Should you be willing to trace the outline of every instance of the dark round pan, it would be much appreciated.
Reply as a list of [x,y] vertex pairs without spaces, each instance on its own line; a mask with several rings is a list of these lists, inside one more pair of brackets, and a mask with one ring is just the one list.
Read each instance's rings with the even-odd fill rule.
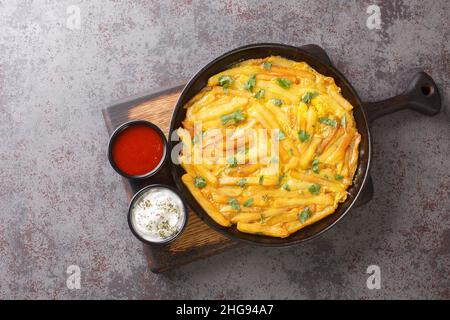
[[[268,44],[263,43],[245,46],[226,53],[206,65],[190,80],[183,90],[176,104],[171,122],[169,137],[173,137],[175,130],[181,126],[187,111],[182,107],[206,85],[209,78],[241,61],[254,58],[262,58],[273,55],[280,56],[297,61],[305,61],[321,74],[332,77],[340,88],[343,95],[354,107],[353,111],[358,130],[362,137],[360,145],[359,162],[352,185],[348,190],[348,199],[339,205],[335,213],[309,226],[302,229],[286,238],[274,238],[243,233],[237,230],[235,226],[228,228],[223,227],[214,222],[203,209],[181,181],[181,176],[185,173],[181,166],[172,164],[171,169],[175,184],[184,196],[188,204],[199,217],[213,229],[233,240],[238,240],[253,244],[268,246],[291,246],[315,238],[331,228],[347,214],[359,197],[367,181],[371,159],[371,140],[369,123],[380,116],[402,109],[410,108],[430,116],[439,113],[441,104],[438,90],[432,78],[423,72],[416,74],[406,91],[401,95],[376,103],[363,104],[354,89],[344,76],[333,66],[324,50],[317,45],[308,45],[301,47],[296,47],[280,44]],[[171,151],[180,142],[171,140],[168,147]]]

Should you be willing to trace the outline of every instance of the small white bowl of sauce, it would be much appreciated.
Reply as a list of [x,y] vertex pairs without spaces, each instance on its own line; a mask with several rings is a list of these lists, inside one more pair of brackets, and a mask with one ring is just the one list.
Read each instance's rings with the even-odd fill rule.
[[158,245],[166,244],[177,238],[181,233],[187,223],[187,208],[178,191],[167,185],[155,184],[143,188],[133,197],[130,203],[128,215],[128,223],[132,232],[138,239],[147,244]]

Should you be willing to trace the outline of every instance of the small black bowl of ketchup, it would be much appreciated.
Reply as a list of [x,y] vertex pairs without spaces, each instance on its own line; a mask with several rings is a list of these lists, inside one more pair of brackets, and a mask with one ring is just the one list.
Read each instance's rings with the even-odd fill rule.
[[141,179],[148,178],[157,173],[162,166],[167,156],[167,141],[162,131],[154,124],[145,120],[134,120],[125,123],[116,129],[110,137],[108,148],[108,156],[111,166],[121,175],[127,178],[134,179]]

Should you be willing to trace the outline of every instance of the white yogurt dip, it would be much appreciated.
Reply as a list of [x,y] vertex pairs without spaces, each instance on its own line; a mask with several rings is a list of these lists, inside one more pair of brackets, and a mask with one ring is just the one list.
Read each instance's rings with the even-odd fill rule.
[[172,190],[162,187],[151,188],[140,195],[134,202],[131,212],[130,220],[133,228],[136,233],[145,240],[152,242],[164,242],[172,238],[178,234],[183,227],[186,217],[185,208],[179,196]]

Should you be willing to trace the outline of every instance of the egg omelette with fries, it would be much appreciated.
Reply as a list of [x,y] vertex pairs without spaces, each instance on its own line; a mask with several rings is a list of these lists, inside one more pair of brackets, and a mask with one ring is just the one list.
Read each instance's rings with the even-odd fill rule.
[[[225,227],[236,226],[240,232],[283,238],[332,214],[340,203],[347,199],[347,189],[351,186],[358,162],[359,145],[361,137],[356,128],[351,105],[342,95],[333,78],[325,76],[317,72],[305,62],[298,62],[275,56],[262,59],[252,59],[241,62],[226,70],[209,78],[207,85],[186,104],[186,118],[177,132],[183,143],[183,147],[179,160],[186,172],[182,177],[183,182],[207,214],[218,224]],[[222,132],[220,143],[237,136],[245,134],[246,130],[260,133],[262,128],[269,132],[267,141],[252,143],[244,141],[244,148],[234,143],[224,143],[222,152],[232,156],[220,155],[222,161],[213,162],[207,159],[197,162],[191,160],[196,150],[202,152],[211,145],[208,141],[209,131]],[[267,150],[271,148],[275,140],[278,145],[278,154],[267,156]],[[195,123],[201,123],[201,133],[196,132]],[[261,161],[249,161],[253,154]]]

